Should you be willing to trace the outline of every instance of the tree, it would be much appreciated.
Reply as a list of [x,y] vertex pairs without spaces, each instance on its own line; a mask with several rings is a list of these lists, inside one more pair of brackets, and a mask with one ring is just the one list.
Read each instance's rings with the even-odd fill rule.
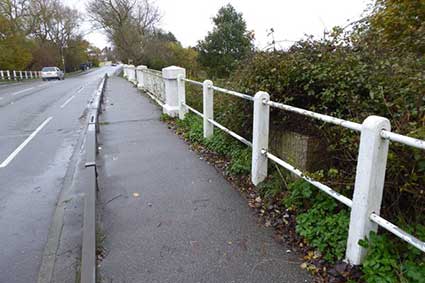
[[214,25],[213,31],[208,33],[205,39],[199,42],[197,48],[199,51],[199,60],[202,65],[208,68],[209,75],[219,77],[227,77],[236,68],[238,63],[249,54],[250,54],[253,48],[252,40],[253,38],[252,33],[248,32],[245,20],[243,18],[242,14],[237,12],[234,7],[229,4],[221,8],[213,19]]
[[15,34],[22,33],[27,36],[31,32],[32,28],[31,22],[30,1],[28,0],[0,0],[0,15],[9,23],[7,23],[10,34],[17,35]]
[[93,23],[98,27],[103,29],[115,47],[115,51],[119,60],[126,62],[130,60],[134,63],[142,63],[146,37],[153,32],[160,19],[160,15],[157,7],[147,0],[92,0],[87,4],[87,9]]
[[369,27],[368,32],[376,39],[380,40],[380,48],[392,49],[392,51],[407,52],[413,52],[422,57],[425,52],[425,1],[421,0],[377,0],[373,8],[373,12],[369,19]]
[[26,68],[32,59],[32,45],[30,41],[26,39],[23,35],[19,35],[10,36],[0,41],[0,69],[13,69],[22,70]]
[[67,47],[65,55],[65,59],[67,66],[68,70],[66,71],[75,71],[79,69],[80,69],[80,64],[87,62],[89,58],[88,59],[88,54],[87,50],[89,49],[90,45],[89,43],[80,36],[78,36],[68,41],[70,42],[67,43]]
[[[74,56],[67,56],[66,53],[70,43],[81,40],[80,35],[79,26],[80,16],[77,10],[72,9],[66,6],[59,0],[0,0],[0,65],[5,68],[12,69],[40,68],[47,65],[55,65],[65,67],[65,58]],[[78,44],[79,52],[88,52],[83,44]],[[68,69],[75,69],[73,63]],[[69,50],[75,54],[76,50]]]

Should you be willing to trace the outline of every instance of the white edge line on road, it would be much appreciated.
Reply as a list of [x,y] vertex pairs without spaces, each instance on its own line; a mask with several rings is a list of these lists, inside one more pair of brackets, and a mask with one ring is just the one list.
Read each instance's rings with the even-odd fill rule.
[[21,93],[34,89],[36,87],[30,87],[32,88],[28,88],[17,92],[11,94],[14,96]]
[[19,153],[37,134],[39,132],[52,120],[52,117],[49,117],[24,141],[21,145],[17,148],[0,164],[0,168],[3,168],[7,166]]
[[72,95],[69,99],[64,102],[60,107],[62,110],[75,96],[76,95]]

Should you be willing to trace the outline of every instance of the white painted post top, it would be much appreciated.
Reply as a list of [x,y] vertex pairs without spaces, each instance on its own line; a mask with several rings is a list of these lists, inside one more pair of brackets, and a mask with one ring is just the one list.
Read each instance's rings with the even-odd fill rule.
[[134,69],[136,67],[133,65],[128,65],[128,68],[130,68]]
[[183,75],[184,78],[186,75],[186,70],[183,68],[175,66],[170,66],[162,69],[162,74],[164,79],[177,79],[179,75]]
[[143,65],[140,65],[135,68],[138,70],[143,70],[148,69],[147,66]]

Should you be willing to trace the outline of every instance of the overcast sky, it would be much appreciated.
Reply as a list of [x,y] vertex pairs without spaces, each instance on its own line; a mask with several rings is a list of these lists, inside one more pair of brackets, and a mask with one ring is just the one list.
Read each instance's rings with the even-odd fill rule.
[[[324,30],[328,30],[337,25],[344,26],[351,21],[359,19],[367,6],[373,0],[263,0],[259,1],[247,0],[155,0],[162,14],[161,26],[164,30],[171,31],[184,46],[193,46],[200,40],[206,36],[208,31],[212,29],[212,18],[220,8],[230,2],[239,12],[242,12],[249,30],[254,30],[256,39],[255,43],[257,47],[264,48],[271,40],[267,35],[270,28],[274,28],[276,41],[283,40],[295,41],[303,38],[305,34],[311,34],[317,36],[322,36]],[[109,44],[104,36],[97,31],[86,36],[89,41],[101,48]],[[64,0],[67,4],[84,12],[84,1],[78,0]],[[282,42],[282,47],[288,46],[289,42]]]

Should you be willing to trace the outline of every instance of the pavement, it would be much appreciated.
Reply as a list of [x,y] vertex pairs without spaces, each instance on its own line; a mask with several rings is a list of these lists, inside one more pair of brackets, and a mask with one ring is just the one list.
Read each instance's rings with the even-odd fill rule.
[[78,239],[81,233],[81,206],[82,192],[75,188],[84,188],[84,175],[81,171],[81,142],[84,129],[85,109],[104,72],[113,72],[114,68],[104,67],[89,73],[59,81],[44,82],[40,80],[34,80],[2,85],[0,89],[0,239],[0,282],[72,282],[78,270]]
[[275,241],[272,229],[261,226],[253,211],[248,206],[246,201],[222,176],[214,167],[208,164],[195,153],[160,120],[161,110],[127,81],[118,77],[111,77],[107,84],[105,110],[101,116],[99,140],[101,149],[98,158],[98,175],[99,188],[97,206],[99,220],[98,245],[103,252],[98,263],[98,282],[312,282],[310,275],[299,267],[302,262],[294,252],[286,252],[289,248]]

